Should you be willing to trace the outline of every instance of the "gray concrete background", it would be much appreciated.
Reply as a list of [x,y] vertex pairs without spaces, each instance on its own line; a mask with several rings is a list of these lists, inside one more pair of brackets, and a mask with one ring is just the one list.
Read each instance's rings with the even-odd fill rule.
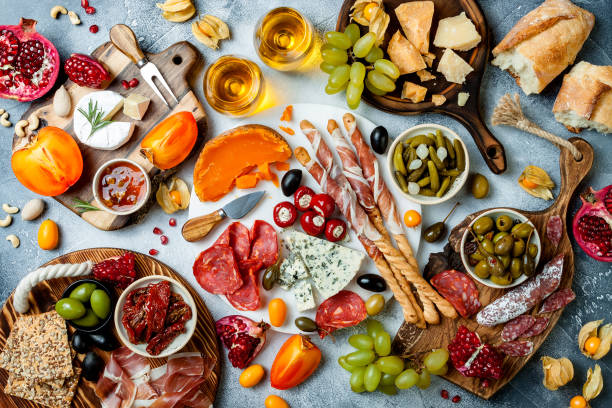
[[[293,407],[363,406],[380,407],[444,407],[457,406],[439,397],[442,389],[461,396],[463,405],[474,407],[566,407],[573,395],[579,394],[588,368],[595,363],[581,355],[575,340],[582,324],[602,317],[610,322],[612,316],[611,265],[591,260],[575,245],[576,258],[574,288],[578,299],[568,306],[549,338],[512,382],[488,402],[482,400],[438,378],[434,378],[429,389],[404,391],[392,397],[381,394],[357,395],[350,392],[347,375],[335,362],[337,357],[348,352],[347,337],[365,328],[346,329],[337,334],[336,342],[315,340],[324,353],[322,365],[309,380],[292,390],[279,392]],[[90,52],[107,38],[108,28],[117,23],[125,23],[133,28],[146,51],[157,52],[180,40],[190,40],[203,54],[206,66],[222,55],[232,53],[242,54],[258,62],[279,104],[315,101],[344,107],[343,95],[328,96],[323,92],[324,76],[318,70],[296,73],[276,73],[258,61],[252,45],[253,28],[257,19],[268,10],[280,5],[290,5],[305,13],[321,33],[334,27],[341,0],[319,0],[242,0],[194,1],[200,13],[213,14],[228,22],[233,39],[223,42],[219,51],[210,50],[194,40],[188,23],[174,24],[163,20],[154,0],[90,1],[99,10],[94,16],[85,15],[77,0],[63,1],[52,0],[26,1],[0,0],[0,24],[16,24],[21,16],[38,19],[38,30],[55,43],[64,61],[72,52]],[[2,239],[0,243],[0,299],[5,300],[21,277],[41,264],[61,254],[83,248],[111,246],[145,252],[154,247],[160,250],[158,257],[194,283],[190,269],[196,253],[180,238],[179,229],[167,227],[168,217],[158,208],[153,209],[144,223],[113,232],[98,231],[49,198],[45,200],[48,205],[43,217],[57,221],[61,231],[61,243],[58,249],[48,252],[40,250],[36,243],[36,231],[41,221],[23,222],[19,217],[3,234],[15,233],[21,238],[21,248],[14,249]],[[488,170],[466,130],[458,123],[446,117],[431,114],[413,117],[400,117],[377,111],[363,104],[357,111],[375,122],[386,126],[393,136],[413,125],[433,121],[455,129],[466,140],[472,161],[472,171],[484,173],[493,186],[486,201],[476,201],[463,192],[458,198],[462,204],[449,223],[457,223],[465,214],[484,208],[505,205],[530,210],[544,209],[549,204],[525,194],[515,182],[525,165],[532,164],[545,168],[559,184],[558,149],[547,142],[510,128],[490,128],[506,147],[509,171],[497,177]],[[584,0],[575,2],[595,13],[597,19],[595,27],[578,58],[597,64],[612,64],[612,3],[608,0]],[[216,404],[221,407],[240,407],[263,406],[263,399],[272,392],[267,379],[253,389],[243,389],[237,382],[239,371],[231,367],[224,356],[222,377]],[[540,2],[535,0],[480,0],[493,34],[493,44],[497,43],[516,21]],[[11,129],[0,128],[0,201],[22,206],[34,195],[17,182],[10,168]],[[544,128],[564,137],[572,136],[553,117],[550,111],[560,84],[558,79],[540,95],[521,98],[526,113]],[[612,182],[612,165],[609,160],[612,147],[610,136],[585,131],[582,136],[595,147],[595,165],[580,189],[591,185],[600,188]],[[542,371],[540,358],[545,355],[570,358],[575,365],[575,379],[555,393],[542,387]],[[481,109],[488,119],[500,95],[519,91],[513,80],[490,65],[483,80]],[[191,81],[209,116],[209,138],[234,125],[236,120],[221,116],[207,106],[202,94],[202,69],[193,75]],[[77,27],[70,25],[65,17],[56,22],[49,17],[49,8],[61,2],[78,12],[84,24]],[[594,407],[609,406],[612,400],[610,360],[609,356],[600,361],[605,383],[603,393],[592,403]],[[276,352],[287,336],[272,333],[268,344],[256,361],[268,369]],[[392,302],[381,316],[387,329],[393,333],[402,321],[398,305]],[[214,317],[219,318],[231,312],[221,300],[200,291]],[[444,217],[452,203],[422,210],[424,226]],[[28,104],[2,100],[0,106],[10,112],[14,123],[27,108]],[[169,245],[162,247],[151,229],[159,225],[171,239]],[[425,264],[428,254],[441,246],[424,243],[419,252],[420,264]],[[191,181],[193,162],[185,163],[180,174],[186,180]],[[100,30],[97,34],[88,33],[87,26],[98,23]],[[577,211],[579,200],[574,198],[571,213]],[[187,218],[184,212],[177,216],[180,225]]]

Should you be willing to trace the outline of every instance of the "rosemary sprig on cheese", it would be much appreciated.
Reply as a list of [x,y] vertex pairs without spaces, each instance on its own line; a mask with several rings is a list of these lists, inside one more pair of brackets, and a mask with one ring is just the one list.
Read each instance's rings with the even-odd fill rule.
[[88,104],[88,110],[86,113],[84,109],[80,108],[78,110],[87,120],[91,126],[91,130],[88,137],[90,137],[98,130],[112,123],[112,121],[108,120],[104,120],[105,113],[102,109],[98,107],[98,103],[96,100],[95,104],[91,99]]

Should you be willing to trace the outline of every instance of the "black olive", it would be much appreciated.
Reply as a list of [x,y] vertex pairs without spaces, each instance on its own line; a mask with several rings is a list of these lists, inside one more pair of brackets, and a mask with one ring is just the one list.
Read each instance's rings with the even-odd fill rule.
[[299,187],[301,183],[302,175],[302,171],[298,169],[292,169],[285,173],[282,179],[281,183],[281,187],[282,191],[285,196],[290,196],[295,193],[295,192]]
[[89,337],[87,334],[80,331],[76,331],[72,338],[72,346],[74,350],[81,354],[87,352],[89,348]]
[[91,344],[96,347],[102,350],[107,351],[111,351],[117,349],[119,345],[116,339],[112,333],[104,331],[105,332],[101,332],[91,333],[88,335]]
[[379,127],[374,128],[370,136],[370,143],[372,148],[376,153],[380,154],[384,154],[387,148],[389,137],[386,128],[382,126],[377,126]]
[[103,368],[104,368],[105,364],[104,360],[94,352],[88,352],[85,357],[82,363],[83,375],[86,379],[93,382],[97,381]]
[[381,276],[374,274],[365,274],[358,277],[357,282],[359,286],[366,290],[374,292],[381,292],[385,291],[387,286],[385,281]]

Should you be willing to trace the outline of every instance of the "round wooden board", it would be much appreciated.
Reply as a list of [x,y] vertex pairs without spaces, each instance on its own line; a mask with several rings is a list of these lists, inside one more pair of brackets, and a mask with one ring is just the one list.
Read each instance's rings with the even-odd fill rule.
[[[202,299],[182,277],[165,264],[147,255],[132,251],[135,256],[135,266],[137,278],[153,275],[165,275],[177,280],[183,284],[190,292],[197,307],[197,316],[198,320],[194,334],[191,340],[181,351],[199,351],[206,357],[216,361],[213,371],[201,386],[201,390],[211,401],[215,400],[220,374],[220,359],[214,321]],[[35,314],[49,311],[61,296],[65,288],[71,283],[84,277],[62,278],[40,282],[32,291],[29,298],[31,307],[27,314]],[[122,255],[126,250],[112,248],[91,248],[65,254],[48,262],[42,266],[63,263],[80,263],[89,260],[96,262],[112,257]],[[94,391],[95,384],[81,378],[71,406],[77,408],[101,407],[100,401]],[[0,349],[4,349],[9,334],[18,315],[12,304],[13,294],[11,294],[4,305],[0,317]],[[0,369],[0,407],[5,408],[44,408],[44,406],[30,401],[6,395],[3,391],[8,377],[8,372]],[[167,358],[149,359],[149,364],[154,368],[166,364]],[[96,349],[97,353],[107,361],[110,353]],[[68,326],[70,334],[75,331]],[[117,299],[120,291],[116,290]],[[81,361],[84,355],[79,355]]]

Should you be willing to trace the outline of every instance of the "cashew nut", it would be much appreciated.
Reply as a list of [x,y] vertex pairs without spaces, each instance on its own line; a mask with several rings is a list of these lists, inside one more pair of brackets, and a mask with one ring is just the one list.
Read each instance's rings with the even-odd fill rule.
[[32,113],[29,117],[28,120],[29,126],[28,124],[27,130],[32,131],[38,129],[40,121],[39,122],[39,118],[36,113]]
[[2,205],[2,210],[9,214],[14,214],[18,212],[19,210],[19,208],[18,207],[14,207],[6,203],[5,203],[3,204]]
[[8,214],[7,214],[5,218],[4,219],[0,219],[0,227],[8,227],[12,222],[12,216]]
[[66,15],[67,13],[67,9],[64,7],[60,5],[55,5],[50,11],[50,16],[55,19],[57,19],[59,13]]
[[25,137],[26,133],[24,129],[24,128],[28,126],[29,124],[27,120],[19,120],[15,125],[15,134],[19,137]]
[[0,115],[2,115],[6,112],[5,111],[3,108],[0,108]]
[[9,116],[10,116],[8,112],[4,112],[0,117],[0,125],[4,126],[5,127],[11,127],[12,125],[12,124],[9,120]]
[[68,11],[68,15],[70,22],[74,25],[78,25],[81,23],[80,19],[77,14],[73,11]]
[[6,237],[7,242],[8,241],[10,241],[13,247],[14,248],[15,248],[19,247],[20,243],[20,241],[19,239],[16,235],[12,234],[11,234]]

